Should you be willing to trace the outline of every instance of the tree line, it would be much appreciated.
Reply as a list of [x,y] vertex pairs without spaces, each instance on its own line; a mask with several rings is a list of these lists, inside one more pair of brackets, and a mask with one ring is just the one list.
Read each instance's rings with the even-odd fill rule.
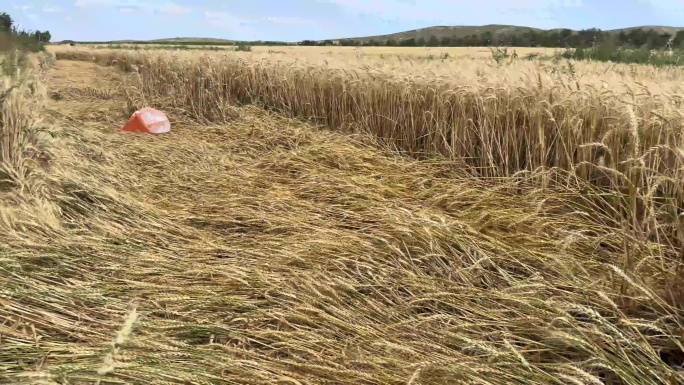
[[39,31],[41,30],[31,31],[21,30],[17,28],[11,16],[5,12],[0,12],[0,40],[6,43],[5,45],[10,46],[10,42],[14,44],[19,43],[22,47],[40,49],[44,43],[49,43],[51,39],[51,35],[49,31]]
[[[380,46],[431,47],[460,47],[493,46],[534,47],[569,48],[587,48],[599,46],[618,46],[622,47],[659,49],[670,48],[684,48],[684,30],[675,34],[665,33],[660,33],[652,29],[646,30],[639,28],[633,29],[627,32],[612,33],[595,28],[575,32],[569,29],[563,29],[547,31],[531,30],[513,34],[500,34],[489,31],[478,34],[473,34],[462,37],[444,37],[440,38],[436,36],[401,39],[372,39],[366,40],[342,39],[336,42],[343,46]],[[335,43],[331,40],[320,41],[304,40],[299,45],[334,45]]]

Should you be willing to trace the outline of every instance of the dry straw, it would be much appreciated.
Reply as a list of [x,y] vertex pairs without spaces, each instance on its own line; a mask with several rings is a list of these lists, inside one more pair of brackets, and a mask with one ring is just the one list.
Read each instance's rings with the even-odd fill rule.
[[[471,178],[469,174],[481,160],[413,159],[367,143],[367,137],[344,135],[252,107],[236,108],[218,104],[255,92],[249,86],[264,91],[254,99],[282,101],[292,91],[290,111],[319,111],[304,102],[313,101],[349,112],[351,108],[307,90],[278,89],[280,72],[254,68],[269,81],[258,85],[250,67],[233,74],[246,76],[242,81],[227,76],[220,62],[203,69],[162,59],[137,62],[139,79],[124,89],[120,72],[86,63],[60,60],[46,78],[53,101],[40,113],[50,122],[56,142],[49,146],[53,161],[31,173],[47,187],[44,196],[15,184],[3,192],[0,249],[0,382],[11,384],[45,383],[58,384],[451,384],[677,384],[683,381],[681,264],[675,245],[642,238],[640,234],[613,224],[605,208],[580,200],[581,182],[558,169],[540,175],[540,181],[563,180],[574,188],[544,189],[523,170],[509,178]],[[142,99],[169,109],[174,120],[173,133],[155,139],[116,132],[128,100],[135,108]],[[635,158],[633,141],[622,147],[609,138],[584,142],[609,169],[624,157]],[[362,99],[355,87],[369,87],[338,74],[338,86]],[[298,72],[291,79],[318,85],[318,77]],[[545,159],[533,148],[519,152],[529,159]],[[29,115],[29,98],[13,107]],[[373,114],[357,128],[371,131]],[[378,97],[376,105],[359,107],[374,111],[386,104]],[[628,173],[624,177],[630,182],[649,173]],[[160,75],[169,75],[169,88],[161,89]],[[403,94],[410,103],[424,103],[411,94]],[[633,107],[638,128],[642,111]],[[319,90],[322,95],[338,98],[338,93]],[[219,94],[212,86],[235,90]],[[623,105],[621,119],[632,119]],[[669,155],[654,149],[650,157]],[[639,136],[639,149],[649,139]],[[503,167],[491,175],[507,175]],[[615,129],[610,135],[631,135]],[[621,176],[608,174],[610,184]],[[462,90],[464,102],[473,96]],[[649,157],[634,163],[649,165]],[[547,147],[556,142],[545,137]]]
[[[45,145],[48,136],[45,132],[45,127],[42,123],[39,114],[44,104],[46,97],[45,87],[38,81],[32,69],[17,67],[13,64],[7,67],[9,74],[0,78],[0,190],[14,186],[28,187],[31,173],[39,164],[47,162],[48,158]],[[4,66],[3,60],[15,60],[16,56],[0,57],[0,66]]]
[[[684,124],[681,94],[667,94],[682,89],[666,85],[684,77],[678,69],[655,70],[613,65],[587,66],[578,73],[549,75],[547,62],[517,64],[518,68],[490,69],[491,78],[502,71],[509,71],[503,79],[456,84],[462,77],[401,77],[402,71],[382,71],[370,66],[319,66],[313,58],[299,65],[290,61],[265,59],[261,56],[242,56],[235,54],[213,54],[197,57],[143,52],[74,50],[57,52],[58,58],[88,60],[136,72],[138,80],[130,84],[136,91],[135,104],[150,104],[186,114],[196,120],[220,122],[232,119],[230,104],[254,104],[294,118],[301,118],[341,131],[370,133],[383,143],[420,158],[436,154],[452,159],[463,160],[471,174],[487,178],[521,176],[521,172],[556,169],[567,173],[559,179],[543,177],[545,186],[574,187],[581,183],[589,198],[609,213],[616,226],[627,225],[647,239],[664,238],[683,248],[684,218],[680,215],[684,202]],[[595,87],[606,80],[611,81],[610,86]],[[652,90],[645,86],[650,75]],[[412,67],[414,72],[421,70],[419,63]],[[452,70],[457,64],[444,65]],[[492,64],[481,60],[481,66]]]

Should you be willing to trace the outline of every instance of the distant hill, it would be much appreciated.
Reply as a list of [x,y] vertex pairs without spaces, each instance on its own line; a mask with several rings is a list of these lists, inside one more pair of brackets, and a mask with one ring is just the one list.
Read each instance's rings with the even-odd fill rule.
[[[390,34],[360,37],[333,39],[338,41],[351,40],[366,43],[372,40],[379,41],[395,40],[399,42],[413,38],[417,40],[422,38],[426,40],[433,36],[439,39],[446,38],[456,39],[474,35],[480,35],[486,32],[490,32],[494,35],[504,35],[513,36],[532,31],[539,32],[560,32],[562,28],[549,29],[547,30],[523,26],[491,24],[480,26],[436,26],[400,32]],[[81,44],[174,44],[197,45],[233,45],[243,43],[259,43],[284,45],[297,44],[290,42],[252,42],[215,38],[188,37],[171,38],[148,40],[122,40],[98,42],[77,42]],[[684,27],[658,26],[638,26],[604,31],[616,35],[623,31],[627,33],[634,29],[653,30],[660,34],[667,33],[674,35],[678,32],[684,30]],[[571,30],[574,35],[579,31]]]
[[[517,35],[525,32],[532,31],[540,32],[545,31],[560,31],[560,28],[546,30],[542,29],[522,26],[490,24],[492,25],[474,26],[436,26],[383,35],[349,38],[343,38],[337,40],[352,40],[359,41],[363,43],[372,40],[378,41],[383,40],[385,41],[390,39],[398,41],[410,39],[412,38],[417,39],[423,38],[427,40],[433,35],[439,39],[446,38],[463,38],[470,35],[479,35],[486,32],[490,32],[494,35]],[[674,35],[679,31],[684,29],[684,27],[654,26],[639,26],[605,31],[616,34],[622,31],[628,32],[634,29],[642,29],[647,30],[652,29],[660,33],[669,33]],[[573,33],[578,32],[572,29]]]
[[634,29],[653,30],[659,33],[666,33],[674,35],[678,32],[684,29],[684,27],[657,26],[640,26],[636,27],[632,27],[612,30],[608,30],[608,32],[615,33],[619,33],[623,31],[627,33]]
[[493,25],[475,26],[436,26],[383,35],[368,36],[364,37],[344,38],[338,40],[352,40],[364,42],[372,40],[386,40],[391,39],[399,41],[413,38],[418,39],[423,38],[428,40],[432,35],[440,39],[445,37],[452,38],[461,38],[474,34],[478,35],[487,32],[491,32],[494,34],[516,34],[528,31],[543,31],[540,29],[521,26],[505,25],[501,25],[491,24]]

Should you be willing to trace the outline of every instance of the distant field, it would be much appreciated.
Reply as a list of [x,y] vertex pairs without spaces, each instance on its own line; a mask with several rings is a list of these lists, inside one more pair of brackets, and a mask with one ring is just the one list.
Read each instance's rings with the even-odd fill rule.
[[[491,50],[487,47],[344,47],[338,46],[318,47],[296,46],[287,46],[265,47],[255,46],[251,48],[255,52],[260,52],[277,51],[289,54],[297,54],[301,53],[310,54],[316,53],[325,54],[350,54],[381,55],[385,54],[413,56],[426,56],[430,55],[439,56],[446,53],[452,56],[475,56],[473,57],[491,56]],[[514,50],[518,55],[523,56],[532,53],[538,53],[549,55],[558,50],[554,48],[509,47],[508,49],[512,54]]]
[[[545,87],[553,88],[559,85],[578,83],[574,87],[609,89],[619,98],[630,97],[629,90],[644,84],[651,92],[676,94],[683,92],[682,83],[672,79],[684,79],[684,67],[675,67],[659,70],[644,66],[635,67],[628,64],[592,62],[542,61],[524,60],[525,55],[536,53],[551,55],[557,50],[553,48],[509,48],[508,53],[518,53],[518,60],[505,59],[500,65],[492,59],[492,51],[486,47],[459,48],[393,47],[280,47],[254,46],[251,52],[227,52],[223,50],[199,52],[180,51],[174,56],[181,60],[195,61],[212,57],[216,62],[231,65],[238,59],[248,63],[266,66],[276,63],[296,66],[292,68],[369,72],[381,77],[407,76],[412,81],[440,82],[442,86],[465,87],[533,87],[540,83]],[[100,59],[125,57],[133,60],[160,55],[166,60],[171,50],[133,50],[61,46],[53,46],[48,49],[53,52]]]
[[532,59],[536,58],[551,59],[570,59],[632,64],[650,64],[656,66],[681,66],[684,62],[684,50],[661,50],[610,48],[587,49],[583,50],[553,48],[509,47],[360,47],[338,46],[294,46],[240,45],[182,44],[154,44],[150,43],[142,44],[123,43],[111,44],[79,44],[74,47],[64,44],[50,45],[52,51],[63,49],[103,49],[151,51],[247,51],[256,54],[280,54],[290,58],[302,56],[325,58],[357,58],[380,57],[384,59],[395,57],[413,58],[430,60],[437,59],[472,58],[492,58],[498,56],[500,60],[509,59]]
[[[491,49],[487,47],[356,47],[334,46],[250,46],[253,53],[284,53],[290,55],[306,54],[337,55],[377,55],[432,56],[439,57],[446,53],[450,56],[461,56],[484,57],[491,56]],[[50,46],[50,49],[87,49],[91,47],[99,48],[134,49],[152,49],[156,48],[173,50],[175,45],[163,44],[115,44],[105,44],[79,45],[71,48],[68,44]],[[520,57],[533,53],[545,55],[551,55],[560,49],[553,48],[509,47],[508,49],[511,54],[515,51]],[[204,49],[211,50],[234,49],[234,46],[208,44],[199,46],[195,45],[187,47],[200,50]]]

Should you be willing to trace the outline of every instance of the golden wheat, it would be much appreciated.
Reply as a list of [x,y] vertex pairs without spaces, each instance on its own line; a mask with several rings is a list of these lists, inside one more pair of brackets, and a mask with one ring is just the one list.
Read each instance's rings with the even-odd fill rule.
[[[463,74],[450,77],[405,77],[400,70],[387,71],[382,68],[324,67],[303,59],[303,66],[279,59],[265,60],[258,55],[249,57],[233,54],[213,54],[190,58],[180,55],[121,52],[57,51],[58,58],[92,60],[137,73],[138,81],[132,83],[137,95],[134,104],[152,104],[204,121],[224,121],[231,118],[231,104],[254,104],[283,113],[287,116],[306,119],[337,130],[371,133],[384,143],[419,157],[435,154],[464,161],[473,175],[485,177],[511,177],[523,171],[559,169],[568,173],[563,179],[553,179],[554,185],[589,184],[584,188],[597,189],[590,198],[600,197],[599,202],[619,227],[626,223],[648,239],[663,237],[681,245],[684,222],[680,209],[684,204],[684,142],[682,94],[669,94],[681,90],[681,83],[670,79],[683,79],[681,70],[641,68],[620,74],[623,91],[615,90],[616,79],[606,73],[635,67],[608,65],[585,65],[578,74],[552,76],[542,75],[545,64],[524,63],[499,69],[506,76],[496,79],[468,81]],[[453,65],[444,65],[455,73],[467,72],[468,61],[461,61],[463,71],[454,71]],[[522,79],[527,86],[516,85],[505,78]],[[647,87],[644,78],[651,78],[652,88]],[[596,87],[596,83],[612,85]]]
[[45,163],[48,159],[46,144],[48,136],[45,132],[39,113],[43,107],[46,97],[45,87],[36,79],[36,75],[31,69],[24,71],[20,68],[16,68],[14,73],[8,76],[0,77],[0,191],[11,186],[28,186],[32,171],[37,167],[37,163]]
[[[664,126],[660,137],[641,136],[644,110],[572,92],[550,109],[532,91],[461,89],[452,96],[445,87],[427,91],[421,82],[367,81],[368,74],[303,68],[285,72],[284,66],[211,60],[187,62],[164,58],[94,56],[96,60],[133,71],[128,76],[88,63],[60,60],[46,78],[50,93],[56,96],[43,111],[59,141],[51,145],[52,163],[39,174],[49,188],[49,199],[37,200],[34,192],[13,184],[0,223],[0,377],[1,383],[244,384],[447,384],[462,383],[523,384],[603,383],[608,384],[675,384],[682,381],[682,264],[677,246],[630,230],[635,222],[613,223],[608,208],[582,196],[582,187],[626,185],[625,197],[645,202],[661,198],[659,192],[630,189],[629,181],[670,174],[674,147],[667,143],[645,151],[647,145],[679,135],[674,126]],[[428,106],[447,116],[438,101],[464,102],[468,108],[453,106],[473,120],[455,139],[479,148],[463,148],[484,159],[460,159],[446,147],[449,158],[421,155],[445,140],[436,135],[422,141],[402,126],[387,129],[393,144],[426,159],[411,159],[369,142],[386,123],[377,113],[386,113],[415,130],[435,121],[407,115]],[[625,125],[607,128],[597,123],[596,132],[571,132],[582,125],[523,128],[519,137],[495,126],[515,127],[503,120],[483,124],[509,106],[518,109],[521,121],[537,124],[574,113],[606,119],[616,112]],[[169,109],[174,131],[155,139],[119,133],[116,128],[142,101]],[[550,156],[524,139],[534,136],[546,150],[561,147],[589,165]],[[347,126],[355,135],[323,130],[282,115]],[[531,165],[514,162],[512,142],[497,150],[495,134],[519,141],[518,155]],[[280,114],[234,105],[247,103],[278,109]],[[532,167],[560,161],[560,166],[541,172]],[[400,141],[407,136],[414,141],[413,148]],[[671,181],[652,179],[651,187]],[[555,135],[576,140],[563,144]],[[480,171],[477,164],[498,166]],[[349,107],[341,101],[367,103]],[[498,178],[472,178],[473,173]]]

